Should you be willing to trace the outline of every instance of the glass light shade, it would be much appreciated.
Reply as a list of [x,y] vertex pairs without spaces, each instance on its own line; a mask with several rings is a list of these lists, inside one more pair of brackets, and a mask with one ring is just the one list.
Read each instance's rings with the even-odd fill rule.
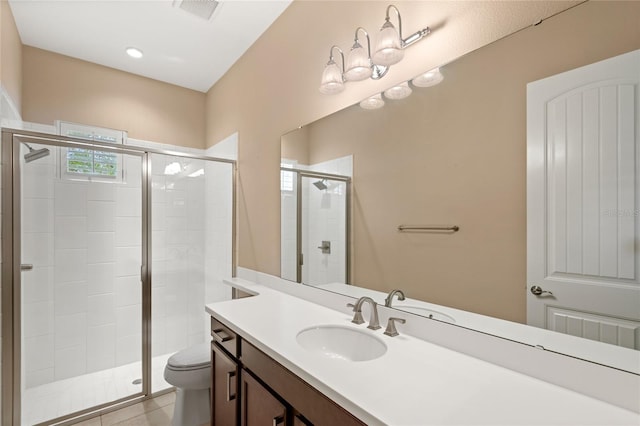
[[412,84],[418,87],[430,87],[438,84],[443,81],[444,77],[440,72],[439,67],[429,71],[418,76],[412,80]]
[[327,94],[327,95],[339,93],[344,90],[344,83],[342,73],[340,67],[332,60],[327,63],[327,64],[323,72],[322,77],[321,84],[319,90],[322,94]]
[[400,37],[395,27],[387,20],[379,32],[377,43],[372,59],[374,64],[389,66],[397,63],[403,58],[404,54]]
[[388,89],[384,92],[385,97],[390,99],[395,100],[403,99],[409,96],[412,92],[412,90],[409,86],[407,82],[404,82],[399,85],[392,87]]
[[351,81],[360,81],[369,78],[372,74],[371,61],[366,50],[365,50],[357,41],[351,49],[347,58],[345,76],[346,80]]
[[381,94],[377,94],[377,95],[372,96],[360,102],[360,106],[364,109],[372,110],[374,109],[378,109],[383,107],[385,103],[383,99],[382,98]]

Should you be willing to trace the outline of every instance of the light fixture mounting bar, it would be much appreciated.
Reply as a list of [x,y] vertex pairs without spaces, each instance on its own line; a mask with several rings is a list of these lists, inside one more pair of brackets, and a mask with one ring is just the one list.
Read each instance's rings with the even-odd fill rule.
[[400,37],[401,42],[401,46],[403,49],[413,44],[432,32],[429,27],[422,29],[412,34],[405,39],[402,35],[402,20],[401,15],[398,9],[395,5],[388,5],[386,12],[385,20],[388,21],[391,19],[389,13],[392,8],[395,11],[398,19],[398,33]]
[[429,27],[420,30],[412,34],[405,39],[402,40],[402,47],[403,49],[415,43],[431,33],[431,31]]

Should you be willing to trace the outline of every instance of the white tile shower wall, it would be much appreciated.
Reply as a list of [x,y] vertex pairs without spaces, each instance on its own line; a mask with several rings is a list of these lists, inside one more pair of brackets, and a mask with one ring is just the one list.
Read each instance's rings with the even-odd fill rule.
[[[209,326],[202,303],[231,299],[230,289],[222,283],[222,279],[230,277],[232,269],[231,249],[232,185],[231,165],[200,160],[152,154],[152,196],[153,200],[152,217],[153,244],[152,249],[153,286],[152,311],[153,324],[152,355],[156,356],[177,351],[207,339]],[[181,171],[174,175],[165,175],[165,168],[171,163],[179,163]]]
[[139,360],[141,343],[141,289],[139,267],[141,260],[141,163],[139,157],[126,157],[125,162],[127,177],[123,183],[104,183],[58,178],[56,149],[51,147],[52,155],[22,166],[23,228],[23,263],[32,263],[35,269],[22,273],[25,387],[30,387],[124,364]]
[[[207,303],[231,299],[231,289],[223,283],[223,279],[231,277],[233,270],[232,248],[233,196],[232,192],[233,176],[233,168],[232,164],[206,162],[205,175],[206,190],[204,199],[205,203],[204,212],[207,218],[205,225],[205,299]],[[210,318],[203,310],[201,320],[204,325],[205,339],[209,338]]]

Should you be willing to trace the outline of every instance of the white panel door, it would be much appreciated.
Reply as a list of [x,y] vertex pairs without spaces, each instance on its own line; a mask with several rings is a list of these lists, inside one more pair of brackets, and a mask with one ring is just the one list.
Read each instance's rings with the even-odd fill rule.
[[532,325],[629,348],[640,349],[639,212],[639,157],[640,112],[639,108],[640,54],[639,50],[527,84],[527,212],[528,216],[527,243],[527,323]]

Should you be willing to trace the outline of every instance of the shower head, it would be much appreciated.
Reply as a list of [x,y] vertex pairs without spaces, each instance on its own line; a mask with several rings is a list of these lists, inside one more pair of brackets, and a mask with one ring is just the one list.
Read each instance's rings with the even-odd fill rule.
[[31,146],[26,143],[22,142],[29,150],[29,152],[24,155],[25,162],[28,163],[47,156],[51,153],[50,152],[48,148],[34,149]]
[[313,183],[314,187],[315,186],[320,190],[324,190],[328,188],[328,187],[325,182],[327,181],[324,179],[314,182]]

